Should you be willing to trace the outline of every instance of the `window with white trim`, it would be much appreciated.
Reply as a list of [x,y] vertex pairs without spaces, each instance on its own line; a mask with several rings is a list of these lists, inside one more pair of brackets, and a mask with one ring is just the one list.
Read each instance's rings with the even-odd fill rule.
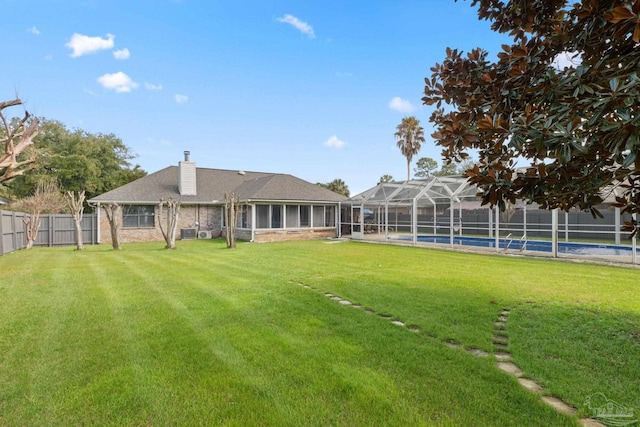
[[155,205],[122,205],[123,223],[123,228],[153,228],[155,225]]

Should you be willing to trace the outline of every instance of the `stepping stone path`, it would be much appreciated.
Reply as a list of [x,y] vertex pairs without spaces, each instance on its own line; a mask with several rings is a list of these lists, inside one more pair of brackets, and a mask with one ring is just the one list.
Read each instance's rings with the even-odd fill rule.
[[[509,351],[509,337],[507,331],[507,324],[510,312],[509,308],[503,308],[494,322],[493,346],[494,350],[493,354],[497,361],[496,367],[504,372],[517,378],[522,387],[533,393],[542,394],[544,390],[535,380],[523,377],[524,373],[513,361],[513,357]],[[571,416],[576,414],[577,410],[560,399],[552,396],[541,395],[539,399],[563,414]],[[364,313],[376,315],[382,319],[390,321],[394,325],[405,328],[410,331],[416,333],[420,332],[419,327],[412,325],[407,326],[406,323],[386,313],[378,313],[370,308],[364,308]],[[463,349],[468,353],[477,357],[488,357],[489,353],[478,348],[464,347],[463,343],[448,339],[443,341],[445,345],[453,349]],[[323,293],[326,297],[337,302],[342,305],[358,309],[363,309],[361,304],[355,303],[336,295],[329,293]],[[579,423],[585,427],[607,427],[603,424],[589,418],[580,418]],[[319,292],[321,291],[302,283],[296,283],[301,287]],[[426,333],[422,336],[434,339],[439,339],[434,334]]]

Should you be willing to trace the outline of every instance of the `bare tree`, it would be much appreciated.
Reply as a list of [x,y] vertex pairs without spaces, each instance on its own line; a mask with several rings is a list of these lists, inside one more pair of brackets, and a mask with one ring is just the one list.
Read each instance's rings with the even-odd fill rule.
[[[171,196],[167,201],[161,199],[158,205],[157,219],[160,226],[160,229],[166,242],[165,249],[176,249],[176,244],[175,244],[178,222],[178,218],[180,210],[180,202],[174,200]],[[164,213],[164,209],[165,205],[167,209],[166,216],[167,223],[166,228],[163,228],[162,221],[162,217]]]
[[225,194],[225,220],[226,236],[227,248],[236,248],[236,243],[235,230],[236,228],[239,199],[234,193],[229,194]]
[[81,224],[83,217],[84,204],[85,196],[85,190],[77,193],[77,198],[75,193],[68,190],[65,194],[65,199],[69,208],[70,212],[73,217],[75,225],[76,231],[76,246],[78,251],[84,249],[82,234],[82,228]]
[[35,167],[36,157],[35,150],[28,150],[34,143],[34,139],[41,131],[40,123],[38,118],[31,118],[31,116],[26,110],[23,118],[16,122],[11,121],[4,115],[3,110],[10,107],[22,105],[22,101],[18,98],[8,101],[0,102],[0,119],[3,127],[0,131],[0,142],[2,146],[0,150],[0,183],[4,182],[21,175]]
[[112,246],[114,250],[120,250],[121,246],[119,237],[120,225],[119,219],[121,216],[121,210],[120,206],[116,203],[112,203],[106,204],[104,206],[105,213],[110,226]]
[[64,209],[64,201],[58,186],[56,182],[52,179],[44,179],[38,183],[33,195],[14,203],[12,207],[17,210],[22,210],[28,214],[23,220],[25,225],[26,239],[26,249],[30,249],[33,245],[36,239],[41,223],[41,215],[48,213],[58,213]]

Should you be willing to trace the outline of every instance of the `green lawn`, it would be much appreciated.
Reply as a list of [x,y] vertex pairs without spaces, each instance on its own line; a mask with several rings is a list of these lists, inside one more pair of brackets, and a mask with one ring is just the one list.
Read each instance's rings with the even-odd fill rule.
[[[0,257],[0,425],[160,425],[298,426],[302,425],[383,426],[441,425],[446,426],[577,426],[577,418],[560,415],[518,384],[517,380],[497,369],[493,356],[482,358],[445,345],[448,339],[492,353],[493,324],[502,308],[511,309],[507,326],[509,350],[526,375],[544,385],[546,394],[561,398],[578,409],[580,417],[590,415],[584,403],[588,396],[599,392],[627,407],[640,408],[640,272],[636,269],[350,242],[329,244],[325,241],[260,244],[239,243],[237,250],[226,250],[223,240],[178,242],[178,251],[162,250],[163,243],[125,245],[119,253],[104,245],[78,252],[70,248],[37,248]],[[328,292],[363,306],[358,310],[325,297]],[[419,329],[418,334],[382,318],[383,313]]]

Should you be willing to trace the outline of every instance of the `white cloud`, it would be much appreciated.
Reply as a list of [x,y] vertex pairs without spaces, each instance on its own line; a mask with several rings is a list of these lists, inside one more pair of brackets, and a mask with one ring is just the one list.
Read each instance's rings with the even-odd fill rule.
[[324,143],[325,146],[338,149],[342,149],[345,145],[345,142],[341,140],[335,135],[331,137],[326,141]]
[[188,96],[180,94],[176,94],[174,97],[176,103],[179,104],[184,104],[188,102],[189,98]]
[[32,34],[36,35],[40,35],[42,33],[34,26],[26,30]]
[[389,108],[396,111],[403,113],[408,113],[413,112],[415,108],[410,102],[399,97],[394,97],[389,103]]
[[115,59],[122,60],[128,59],[130,56],[130,51],[126,48],[123,49],[114,51],[113,50],[113,55]]
[[292,26],[298,30],[305,34],[310,38],[315,38],[314,29],[307,23],[298,19],[299,18],[289,14],[287,14],[282,17],[277,19],[279,22],[286,23]]
[[64,45],[72,50],[71,57],[78,57],[87,54],[94,53],[100,50],[108,49],[112,49],[114,45],[114,35],[110,34],[107,34],[106,38],[96,37],[92,37],[75,33],[74,33],[69,42]]
[[163,89],[162,85],[145,82],[144,85],[147,90],[154,91],[159,91]]
[[101,85],[107,89],[112,90],[118,93],[130,92],[132,90],[137,88],[138,84],[131,79],[128,75],[122,72],[118,72],[111,74],[106,74],[98,78],[97,80]]

